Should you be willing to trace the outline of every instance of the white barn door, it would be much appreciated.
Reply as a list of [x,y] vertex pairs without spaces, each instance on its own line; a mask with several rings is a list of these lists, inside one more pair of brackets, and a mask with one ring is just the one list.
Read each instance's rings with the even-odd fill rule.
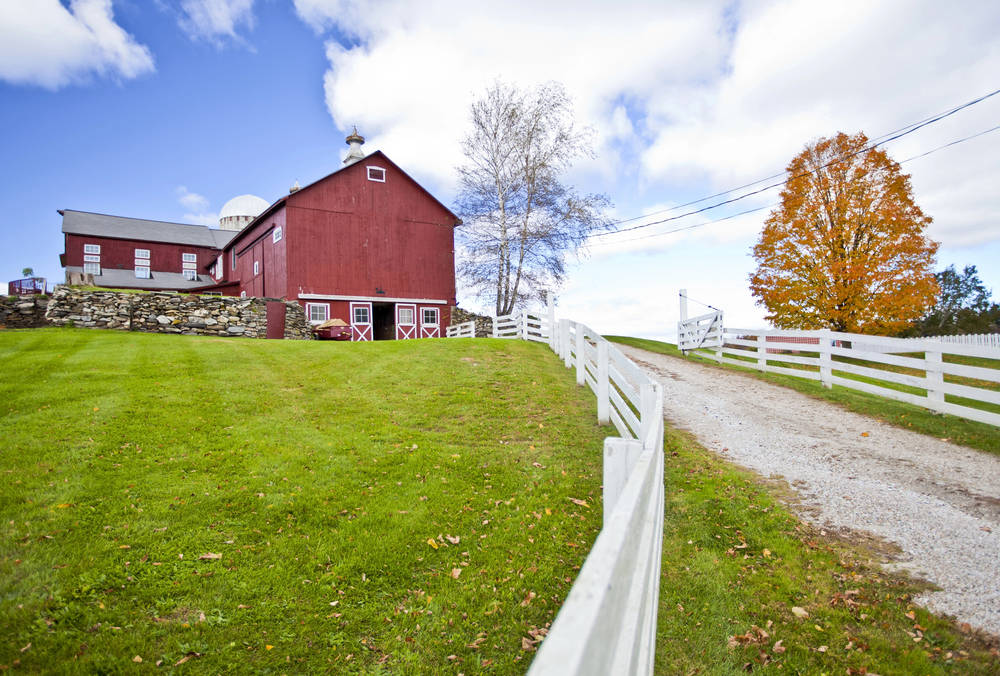
[[417,309],[416,305],[410,304],[396,304],[396,339],[399,340],[417,338],[417,328],[416,319]]
[[440,337],[440,310],[436,307],[420,307],[420,316],[421,327],[420,338],[436,338]]
[[372,304],[369,302],[350,302],[351,315],[352,341],[372,341],[373,337],[372,324]]

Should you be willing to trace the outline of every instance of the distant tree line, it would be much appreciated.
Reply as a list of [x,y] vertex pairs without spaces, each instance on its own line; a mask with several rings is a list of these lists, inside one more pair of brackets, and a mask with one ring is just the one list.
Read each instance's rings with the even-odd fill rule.
[[935,279],[940,290],[937,301],[921,319],[901,333],[905,337],[995,333],[1000,332],[1000,305],[991,301],[992,292],[979,280],[976,265],[965,266],[961,273],[957,272],[953,264],[935,275]]

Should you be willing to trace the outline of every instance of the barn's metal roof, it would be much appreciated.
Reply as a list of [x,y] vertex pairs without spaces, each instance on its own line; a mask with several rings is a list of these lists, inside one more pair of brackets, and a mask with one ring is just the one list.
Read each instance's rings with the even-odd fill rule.
[[[114,288],[133,288],[155,290],[171,289],[182,290],[191,290],[215,285],[210,276],[203,274],[198,281],[187,280],[182,273],[161,272],[153,271],[149,279],[136,278],[134,270],[109,268],[102,268],[102,274],[94,277],[95,284],[101,287]],[[67,266],[65,271],[83,273],[83,268],[76,266]]]
[[226,231],[208,228],[208,226],[171,223],[67,210],[63,210],[63,220],[62,231],[67,234],[86,235],[122,239],[183,244],[222,249],[238,232]]

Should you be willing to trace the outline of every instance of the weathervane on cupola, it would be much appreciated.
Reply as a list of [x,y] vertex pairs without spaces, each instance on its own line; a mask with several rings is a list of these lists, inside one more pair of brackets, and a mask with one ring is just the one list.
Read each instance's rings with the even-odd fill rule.
[[366,157],[360,147],[365,143],[365,138],[359,135],[355,126],[351,135],[346,138],[346,142],[350,147],[349,153],[344,161],[344,165],[350,165]]

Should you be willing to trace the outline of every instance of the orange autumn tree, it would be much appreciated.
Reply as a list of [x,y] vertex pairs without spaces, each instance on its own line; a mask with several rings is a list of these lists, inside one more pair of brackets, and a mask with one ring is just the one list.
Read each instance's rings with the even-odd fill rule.
[[769,214],[753,253],[758,269],[748,277],[756,304],[767,309],[766,319],[781,329],[822,329],[874,335],[895,335],[933,306],[938,293],[933,271],[938,244],[923,234],[932,220],[914,203],[910,181],[883,149],[867,148],[868,138],[862,133],[852,136],[840,133],[832,139],[822,138],[806,147],[787,167],[789,178],[781,194],[781,204]]

